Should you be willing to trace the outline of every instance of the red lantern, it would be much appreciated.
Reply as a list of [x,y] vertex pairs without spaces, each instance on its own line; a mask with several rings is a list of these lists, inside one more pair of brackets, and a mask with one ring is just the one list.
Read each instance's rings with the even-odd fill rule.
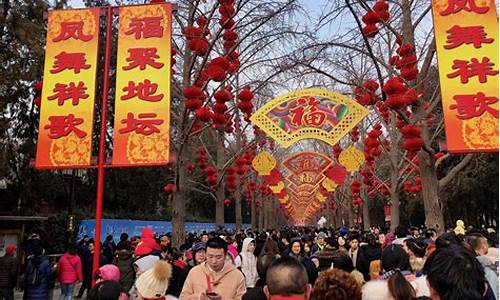
[[164,186],[164,192],[167,194],[171,194],[175,191],[176,187],[176,185],[172,183],[170,183]]

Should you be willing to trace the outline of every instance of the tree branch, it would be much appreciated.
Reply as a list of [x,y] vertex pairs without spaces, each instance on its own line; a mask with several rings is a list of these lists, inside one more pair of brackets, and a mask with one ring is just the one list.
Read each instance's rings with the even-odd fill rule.
[[463,170],[472,159],[474,155],[472,154],[468,154],[451,170],[450,171],[446,176],[439,180],[439,190],[442,190],[446,185],[452,181],[452,180],[459,172]]

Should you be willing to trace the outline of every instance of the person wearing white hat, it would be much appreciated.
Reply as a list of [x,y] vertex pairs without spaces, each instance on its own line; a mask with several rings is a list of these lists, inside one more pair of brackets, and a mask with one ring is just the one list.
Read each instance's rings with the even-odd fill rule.
[[168,288],[169,280],[172,274],[172,268],[170,264],[164,261],[158,261],[152,268],[142,274],[136,281],[136,287],[139,300],[148,299],[154,299],[171,300],[178,299],[170,295],[165,295]]

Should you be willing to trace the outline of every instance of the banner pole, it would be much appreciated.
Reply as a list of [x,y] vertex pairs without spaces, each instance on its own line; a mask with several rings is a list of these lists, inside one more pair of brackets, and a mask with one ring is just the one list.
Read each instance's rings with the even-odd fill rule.
[[[98,172],[97,195],[95,213],[95,225],[94,248],[92,272],[93,276],[98,269],[100,257],[101,243],[102,207],[104,183],[104,166],[106,155],[105,147],[107,122],[107,107],[109,88],[109,75],[110,55],[112,28],[112,16],[113,8],[109,5],[106,9],[106,38],[105,51],[104,64],[103,83],[101,113],[101,122],[99,147],[98,166]],[[92,279],[92,285],[96,284],[95,283],[94,279]]]

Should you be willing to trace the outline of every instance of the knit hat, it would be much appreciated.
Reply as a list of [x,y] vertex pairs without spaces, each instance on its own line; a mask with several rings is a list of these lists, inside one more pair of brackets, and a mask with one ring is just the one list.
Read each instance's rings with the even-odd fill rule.
[[205,243],[200,241],[200,242],[195,243],[192,248],[193,257],[199,250],[204,250],[206,249],[206,245]]
[[161,248],[156,242],[154,238],[154,234],[152,230],[150,228],[146,227],[142,230],[141,238],[140,242],[138,244],[135,249],[134,254],[136,256],[141,256],[146,255],[150,253],[154,250],[160,250]]
[[99,268],[98,273],[100,277],[104,280],[109,280],[118,282],[120,279],[120,271],[118,267],[112,264],[106,264]]
[[17,248],[17,246],[12,244],[10,244],[5,247],[5,253],[11,255],[12,255],[16,252]]
[[137,267],[139,272],[145,272],[152,268],[155,264],[155,263],[159,261],[160,259],[158,256],[154,255],[147,255],[136,260],[134,263]]
[[172,274],[172,268],[170,264],[164,261],[158,261],[152,268],[141,275],[139,277],[136,281],[136,287],[139,294],[144,298],[157,298],[165,296],[168,286],[169,280]]

